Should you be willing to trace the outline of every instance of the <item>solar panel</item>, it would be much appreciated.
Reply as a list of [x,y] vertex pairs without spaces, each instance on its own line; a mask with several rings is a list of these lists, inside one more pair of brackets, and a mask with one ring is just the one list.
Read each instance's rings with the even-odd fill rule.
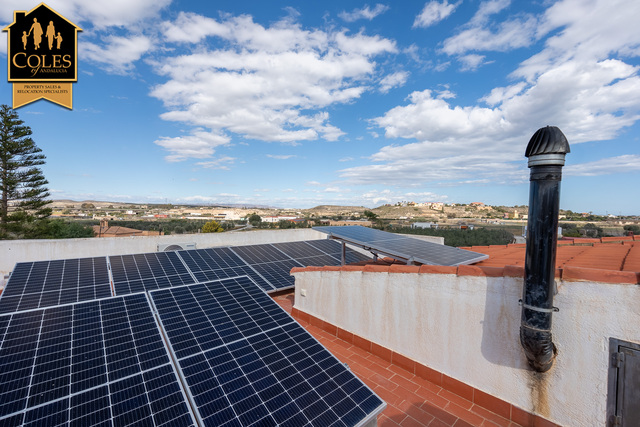
[[326,227],[314,227],[315,230],[329,234],[333,238],[364,247],[377,253],[381,253],[392,257],[423,264],[452,266],[464,264],[473,264],[489,257],[486,255],[470,251],[438,244],[405,236],[359,226],[328,226]]
[[252,265],[254,264],[277,261],[288,260],[290,259],[290,257],[270,244],[261,244],[257,245],[237,246],[231,248],[238,255],[247,263]]
[[386,406],[380,399],[246,276],[232,279],[153,291],[150,295],[185,383],[198,419],[206,426],[237,425],[327,426],[332,425],[359,425],[374,418]]
[[195,283],[194,279],[179,257],[175,252],[157,252],[140,254],[117,256],[110,256],[109,260],[113,278],[115,295],[123,295],[150,290]]
[[84,301],[111,296],[111,290],[106,257],[29,262],[17,263],[4,290],[0,296],[0,313],[7,313],[24,310],[54,306],[61,304]]
[[194,426],[194,420],[145,294],[137,294],[15,313],[0,316],[0,425],[126,425],[130,424]]
[[282,290],[295,286],[295,278],[290,273],[292,268],[297,267],[302,267],[303,265],[296,261],[289,259],[290,260],[285,260],[252,265],[251,267],[272,284],[276,290]]
[[246,275],[252,278],[256,284],[266,291],[272,291],[276,288],[261,276],[233,252],[228,248],[214,248],[210,249],[206,249],[182,251],[178,252],[180,256],[191,271],[198,282],[203,282],[231,277]]
[[[325,253],[330,255],[338,260],[338,266],[341,261],[342,248],[342,244],[337,241],[325,239],[323,240],[313,240],[304,242],[310,245],[321,250]],[[371,260],[371,257],[354,250],[346,246],[345,254],[346,252],[345,263],[351,263]],[[310,266],[315,264],[306,264]]]
[[289,256],[290,258],[294,259],[310,257],[314,256],[325,255],[326,253],[319,249],[311,245],[304,241],[298,241],[296,242],[290,242],[278,243],[272,244],[272,246]]
[[282,290],[290,288],[294,286],[295,280],[290,274],[291,268],[304,266],[273,245],[269,244],[261,244],[259,245],[252,245],[232,247],[231,250],[246,262],[254,270],[268,281],[272,285],[275,290]]

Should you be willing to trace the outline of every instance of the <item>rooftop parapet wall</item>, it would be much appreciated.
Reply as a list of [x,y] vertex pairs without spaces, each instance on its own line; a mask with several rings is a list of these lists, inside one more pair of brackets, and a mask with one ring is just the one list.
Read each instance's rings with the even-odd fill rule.
[[225,246],[232,246],[305,240],[325,239],[326,235],[311,229],[291,229],[287,230],[264,230],[233,232],[188,234],[161,236],[144,236],[103,238],[32,240],[0,240],[0,285],[4,284],[4,276],[12,271],[16,263],[21,262],[76,258],[156,252],[158,244],[177,244],[191,242],[195,242],[197,248],[203,248]]
[[370,265],[341,267],[293,269],[292,273],[296,278],[295,309],[398,353],[427,367],[520,408],[562,425],[572,426],[606,425],[607,377],[609,362],[609,337],[640,343],[640,332],[636,326],[640,320],[638,273],[608,271],[610,281],[595,281],[586,268],[570,267],[556,272],[558,289],[554,302],[560,310],[554,317],[553,334],[558,350],[555,366],[545,374],[534,373],[530,368],[519,344],[520,306],[524,269],[518,265],[499,268],[465,266],[455,267]]

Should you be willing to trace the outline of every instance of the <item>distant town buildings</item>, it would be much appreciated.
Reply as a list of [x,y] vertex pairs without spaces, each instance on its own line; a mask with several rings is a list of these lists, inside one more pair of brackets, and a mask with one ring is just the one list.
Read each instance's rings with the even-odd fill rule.
[[117,226],[109,226],[108,221],[103,219],[100,223],[100,225],[93,226],[93,229],[95,237],[121,237],[144,236],[157,236],[165,234],[161,231],[143,230],[137,230],[132,228]]

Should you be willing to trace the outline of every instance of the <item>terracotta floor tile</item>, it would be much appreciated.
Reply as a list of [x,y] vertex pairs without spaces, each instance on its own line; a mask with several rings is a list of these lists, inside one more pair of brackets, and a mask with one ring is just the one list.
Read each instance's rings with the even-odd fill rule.
[[354,363],[357,364],[361,365],[368,368],[374,363],[370,361],[370,360],[358,354],[354,353],[352,353],[349,359]]
[[378,427],[396,427],[400,425],[382,413],[378,418]]
[[422,410],[432,415],[437,419],[449,426],[451,426],[457,421],[458,417],[450,413],[443,409],[430,404],[423,404],[421,407]]
[[443,409],[448,405],[449,401],[436,393],[432,392],[432,391],[425,388],[421,388],[416,391],[417,395],[424,399],[424,404],[428,404],[436,406]]
[[400,404],[403,399],[398,396],[384,387],[378,386],[372,390],[383,400],[387,403],[387,409],[383,413],[389,410],[389,407],[395,404]]
[[453,424],[447,423],[437,418],[433,418],[435,419],[427,426],[430,427],[451,427],[452,425]]
[[398,386],[398,384],[393,382],[389,379],[384,376],[377,373],[374,373],[371,377],[367,378],[371,381],[385,388],[390,391],[391,391],[395,390]]
[[386,409],[383,412],[384,415],[388,417],[392,420],[399,424],[404,420],[407,416],[405,411],[399,408],[394,405],[388,404]]
[[480,427],[484,421],[484,418],[452,402],[445,408],[446,411],[451,413],[461,419],[465,421],[471,425],[475,427]]
[[407,415],[412,418],[418,421],[424,425],[429,425],[435,418],[433,415],[421,409],[418,405],[414,404],[409,407],[406,411]]
[[378,375],[375,372],[370,370],[366,367],[361,365],[355,364],[353,364],[348,361],[347,362],[348,366],[351,371],[356,374],[359,378],[363,379],[365,378],[369,378],[374,375]]
[[424,423],[423,423],[417,420],[416,420],[410,416],[407,416],[400,425],[403,427],[425,427],[429,425]]
[[414,382],[411,381],[402,376],[396,374],[392,377],[389,379],[393,382],[414,393],[420,388],[420,386]]
[[[348,365],[350,369],[382,399],[387,403],[387,407],[378,417],[378,427],[414,426],[421,427],[520,427],[519,424],[508,420],[449,391],[390,362],[375,354],[387,355],[388,350],[372,343],[372,351],[368,352],[318,327],[306,322],[298,322],[340,360]],[[286,310],[290,312],[293,295],[289,297],[280,295],[274,299]],[[460,383],[461,387],[469,387]]]
[[397,374],[403,376],[407,379],[411,380],[414,376],[414,374],[410,372],[409,372],[402,368],[396,365],[392,364],[388,369]]
[[368,368],[369,369],[388,379],[389,379],[396,375],[395,373],[387,368],[384,368],[379,365],[374,363],[375,364],[371,364]]
[[413,382],[417,384],[421,387],[427,388],[437,394],[443,388],[431,382],[416,375],[410,380]]
[[460,419],[458,419],[453,425],[452,427],[476,427],[476,425],[474,424],[468,423],[467,421]]
[[443,388],[438,394],[451,402],[452,402],[468,411],[473,407],[473,403]]
[[391,363],[384,359],[373,354],[369,354],[367,357],[371,362],[385,369],[389,368],[391,365]]
[[488,420],[489,419],[485,419],[483,423],[482,422],[481,427],[501,427],[501,425]]
[[510,422],[511,421],[507,419],[484,408],[475,404],[474,404],[471,411],[481,416],[491,422],[493,424],[487,424],[493,427],[494,425],[502,427],[509,427]]
[[400,397],[405,401],[415,403],[419,403],[423,402],[423,399],[412,391],[408,390],[401,386],[398,386],[393,392]]

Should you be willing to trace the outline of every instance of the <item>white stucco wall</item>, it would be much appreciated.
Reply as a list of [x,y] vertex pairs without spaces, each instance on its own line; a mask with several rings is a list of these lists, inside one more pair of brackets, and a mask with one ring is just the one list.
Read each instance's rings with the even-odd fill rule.
[[[609,337],[640,343],[640,289],[637,285],[560,281],[554,303],[561,310],[553,316],[553,338],[559,352],[553,368],[545,374],[534,373],[529,369],[519,342],[521,278],[503,277],[458,276],[451,274],[421,274],[333,271],[296,272],[295,304],[296,308],[409,357],[436,370],[524,409],[566,426],[606,425],[607,383],[609,360]],[[307,296],[300,296],[303,289]]]
[[4,286],[4,276],[9,274],[13,269],[16,263],[22,262],[74,258],[153,252],[157,251],[157,245],[162,244],[196,243],[197,249],[220,246],[232,246],[305,240],[321,239],[326,238],[326,234],[310,229],[290,229],[288,230],[263,230],[217,233],[184,234],[180,235],[100,238],[45,240],[8,240],[0,241],[0,286]]

